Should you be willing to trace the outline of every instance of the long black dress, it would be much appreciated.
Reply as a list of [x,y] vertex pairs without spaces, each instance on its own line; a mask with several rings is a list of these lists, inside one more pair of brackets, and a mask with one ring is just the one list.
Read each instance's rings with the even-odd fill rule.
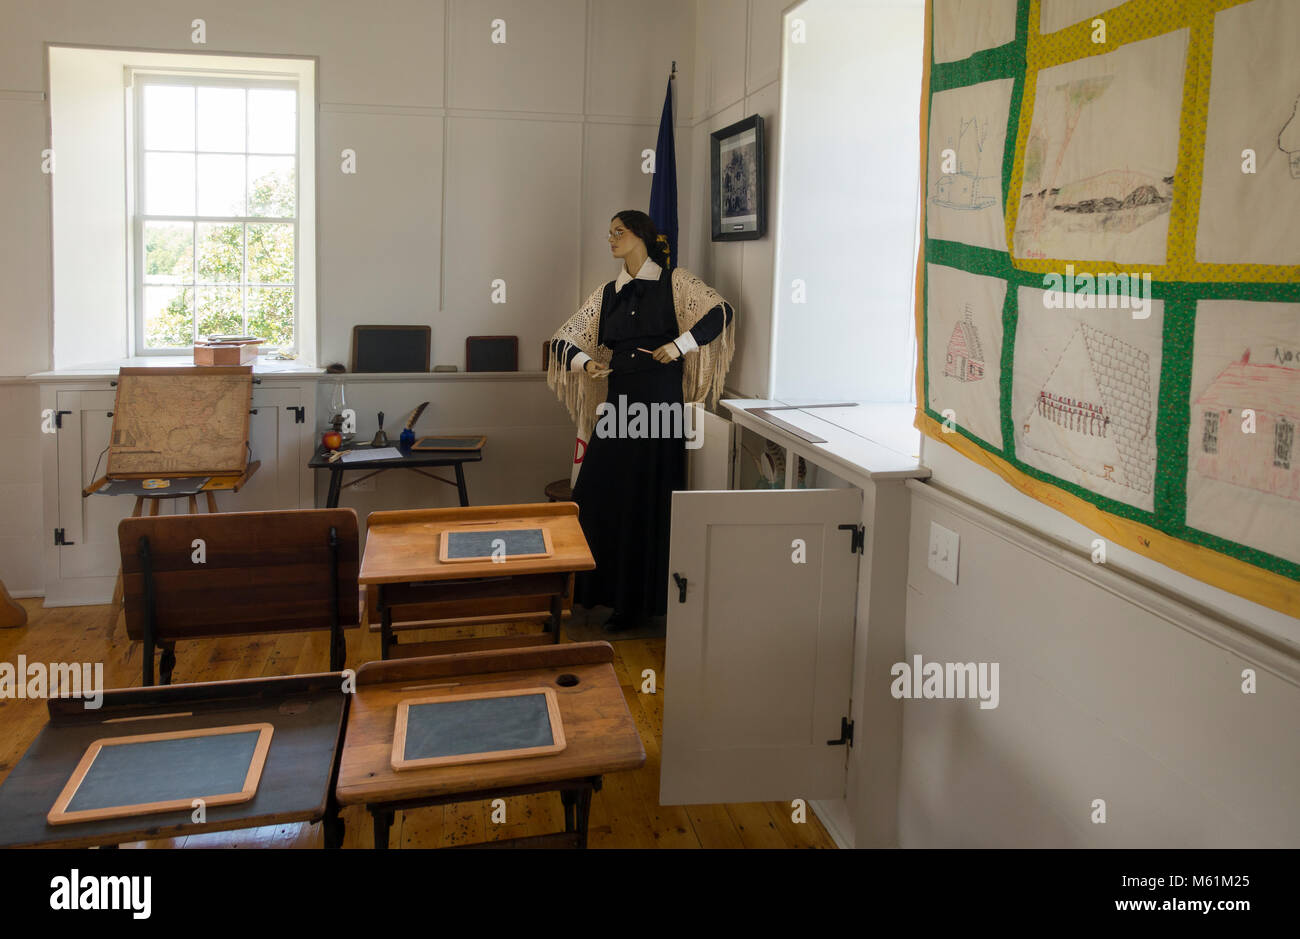
[[[647,420],[646,436],[603,436],[599,419],[584,456],[572,499],[579,505],[579,520],[597,565],[595,571],[580,573],[575,578],[575,600],[588,608],[598,605],[612,606],[618,615],[635,619],[666,614],[668,595],[671,493],[686,486],[685,441],[681,421]],[[599,343],[612,350],[607,403],[626,412],[639,401],[651,415],[651,404],[669,404],[680,414],[682,406],[683,359],[661,364],[653,358],[652,351],[679,338],[669,271],[661,271],[654,281],[641,276],[616,289],[617,281],[606,284],[599,327]],[[695,344],[702,345],[717,337],[733,314],[729,306],[721,303],[699,320],[690,332]],[[560,352],[570,364],[578,351],[566,343]]]

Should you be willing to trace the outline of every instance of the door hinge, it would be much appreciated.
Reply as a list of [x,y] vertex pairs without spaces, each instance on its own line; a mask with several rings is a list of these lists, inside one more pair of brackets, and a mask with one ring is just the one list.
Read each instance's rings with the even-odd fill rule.
[[56,528],[54,531],[54,544],[57,546],[67,546],[75,544],[75,543],[65,539],[65,528]]
[[851,747],[853,742],[853,736],[854,722],[847,717],[842,717],[841,722],[841,730],[839,739],[831,740],[826,741],[828,746],[847,745]]
[[850,548],[851,553],[864,553],[865,537],[865,525],[842,524],[838,526],[838,530],[848,530],[852,532]]
[[295,415],[295,424],[301,424],[305,423],[305,406],[286,406],[286,409],[293,411]]
[[74,413],[70,410],[59,410],[55,412],[55,425],[56,429],[62,429],[62,415]]

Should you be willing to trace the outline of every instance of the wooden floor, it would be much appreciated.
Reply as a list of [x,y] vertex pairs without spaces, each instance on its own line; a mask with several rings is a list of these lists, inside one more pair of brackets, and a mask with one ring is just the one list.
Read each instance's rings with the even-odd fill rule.
[[[788,803],[758,803],[676,807],[657,804],[664,689],[664,639],[634,639],[615,642],[615,667],[648,756],[640,771],[607,775],[591,809],[589,845],[594,848],[834,848],[834,843],[809,808],[806,823],[794,824]],[[128,640],[119,617],[111,618],[108,606],[43,609],[40,600],[20,600],[30,616],[27,627],[0,631],[0,662],[16,663],[20,653],[30,662],[103,662],[106,688],[140,685],[141,645]],[[393,847],[429,848],[545,833],[564,829],[559,794],[550,793],[507,799],[505,824],[493,824],[488,803],[465,803],[397,813],[389,842]],[[328,633],[319,633],[178,643],[174,683],[328,671]],[[140,843],[138,847],[320,847],[320,825],[292,824]],[[46,721],[45,701],[0,699],[0,780],[16,764]],[[349,629],[347,663],[351,668],[380,657],[378,634]],[[361,806],[344,810],[347,848],[372,847],[371,821]],[[502,626],[402,635],[420,639],[535,631],[536,627]],[[645,668],[656,670],[659,695],[638,694]]]

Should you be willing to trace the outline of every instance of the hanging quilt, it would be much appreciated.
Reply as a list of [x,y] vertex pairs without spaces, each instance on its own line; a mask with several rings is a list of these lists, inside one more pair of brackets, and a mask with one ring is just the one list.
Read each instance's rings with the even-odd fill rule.
[[1285,0],[927,0],[926,75],[922,98],[923,248],[917,273],[918,428],[1119,545],[1291,616],[1300,616],[1300,177],[1300,1]]

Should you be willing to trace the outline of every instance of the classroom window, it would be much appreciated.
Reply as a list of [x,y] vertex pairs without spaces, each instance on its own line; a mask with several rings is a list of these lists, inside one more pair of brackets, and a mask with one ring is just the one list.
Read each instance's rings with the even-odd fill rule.
[[196,339],[217,334],[255,335],[266,340],[264,348],[296,349],[298,340],[300,211],[299,125],[300,104],[297,84],[293,81],[138,74],[134,82],[135,140],[133,239],[136,352],[143,354],[187,351]]

